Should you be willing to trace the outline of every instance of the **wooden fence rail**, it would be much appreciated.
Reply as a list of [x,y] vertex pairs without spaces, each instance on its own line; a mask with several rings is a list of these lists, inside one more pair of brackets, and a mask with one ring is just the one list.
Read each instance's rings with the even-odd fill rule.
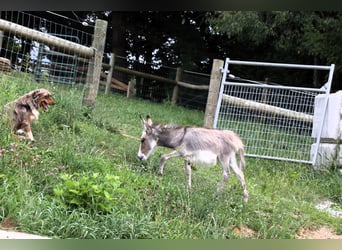
[[31,29],[21,25],[4,20],[0,18],[0,30],[2,31],[13,32],[17,35],[22,37],[37,40],[35,41],[58,47],[74,53],[75,54],[82,56],[86,58],[90,58],[94,56],[95,52],[94,53],[94,48],[90,48],[86,46],[57,37],[44,33],[40,31]]
[[[103,63],[102,68],[109,71],[107,80],[106,89],[110,86],[114,88],[119,89],[126,91],[128,90],[128,83],[127,88],[122,85],[123,83],[112,77],[111,71],[115,71],[136,77],[140,77],[146,79],[154,80],[168,84],[172,84],[174,87],[172,97],[172,105],[176,105],[179,93],[179,86],[194,90],[209,90],[209,85],[200,85],[192,84],[180,81],[182,72],[182,68],[177,68],[176,77],[173,79],[163,77],[139,71],[134,70],[127,68],[115,65],[113,61],[109,64]],[[115,54],[111,54],[111,58],[116,56]],[[101,77],[104,77],[103,73]],[[110,77],[113,80],[109,80]],[[102,83],[101,85],[103,85],[103,81]]]
[[224,94],[222,97],[222,100],[224,103],[239,107],[245,108],[250,110],[261,111],[272,115],[276,115],[283,116],[289,118],[294,119],[305,122],[312,122],[313,120],[313,116],[308,114],[303,113],[278,107],[272,105],[261,103],[254,101],[244,99]]
[[78,55],[89,60],[85,90],[82,102],[83,105],[90,106],[94,106],[96,99],[102,67],[102,61],[107,28],[107,22],[103,20],[99,19],[96,20],[94,32],[94,38],[92,43],[92,47],[85,46],[36,30],[31,29],[15,23],[0,19],[0,32],[5,32],[13,33],[17,36],[34,40],[38,42],[59,48],[64,50],[64,53],[72,55]]

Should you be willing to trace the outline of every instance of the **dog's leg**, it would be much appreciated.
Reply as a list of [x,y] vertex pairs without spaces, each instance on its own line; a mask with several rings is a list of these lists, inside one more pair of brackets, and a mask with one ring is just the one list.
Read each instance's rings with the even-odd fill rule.
[[28,138],[32,141],[34,141],[34,138],[31,130],[29,130],[26,134]]
[[18,134],[23,134],[27,137],[26,138],[31,140],[32,142],[34,139],[33,135],[32,133],[30,121],[26,122],[24,122],[22,128],[18,130],[17,131]]
[[24,140],[28,138],[27,137],[22,135],[19,135],[17,130],[17,133],[12,133],[13,136],[20,140]]

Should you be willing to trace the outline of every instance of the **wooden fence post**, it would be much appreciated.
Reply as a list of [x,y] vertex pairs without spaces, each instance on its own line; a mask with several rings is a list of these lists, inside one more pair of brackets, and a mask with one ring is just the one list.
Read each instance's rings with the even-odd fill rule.
[[128,85],[127,94],[127,98],[131,98],[135,96],[136,94],[136,78],[134,77],[132,77],[129,82]]
[[105,95],[108,95],[109,92],[111,87],[112,76],[114,68],[115,58],[115,54],[113,53],[111,53],[110,62],[110,66],[109,71],[107,77],[106,85],[105,90]]
[[181,67],[177,67],[176,76],[175,81],[177,82],[173,89],[172,99],[171,103],[173,104],[171,105],[176,105],[177,103],[178,96],[179,90],[178,80],[179,81],[180,81],[182,73],[182,69]]
[[95,105],[99,84],[102,67],[102,60],[103,56],[106,37],[107,21],[102,20],[98,18],[96,21],[94,35],[94,39],[92,45],[95,51],[94,56],[89,60],[87,76],[82,104],[88,106],[94,107]]
[[205,127],[212,128],[214,124],[214,122],[215,112],[218,101],[220,89],[220,85],[222,77],[221,69],[224,65],[224,61],[222,60],[214,59],[211,73],[210,78],[210,82],[207,101],[205,113],[204,124]]
[[4,34],[4,33],[1,29],[0,32],[0,50],[1,52],[3,40]]

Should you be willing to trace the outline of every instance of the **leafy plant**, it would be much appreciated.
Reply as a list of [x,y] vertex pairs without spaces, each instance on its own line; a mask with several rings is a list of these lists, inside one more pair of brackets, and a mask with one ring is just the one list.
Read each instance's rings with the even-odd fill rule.
[[54,194],[62,200],[66,204],[72,207],[88,209],[95,212],[109,212],[117,206],[121,194],[125,192],[124,188],[120,188],[121,180],[120,182],[119,176],[111,175],[112,174],[101,175],[98,173],[94,173],[90,175],[80,174],[64,174],[66,173],[60,175],[61,182],[53,189]]

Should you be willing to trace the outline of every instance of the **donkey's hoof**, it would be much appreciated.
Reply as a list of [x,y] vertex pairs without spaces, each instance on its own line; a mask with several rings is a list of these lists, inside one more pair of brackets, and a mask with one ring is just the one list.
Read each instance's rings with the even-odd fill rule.
[[249,197],[249,196],[247,192],[244,192],[244,200],[247,204]]

